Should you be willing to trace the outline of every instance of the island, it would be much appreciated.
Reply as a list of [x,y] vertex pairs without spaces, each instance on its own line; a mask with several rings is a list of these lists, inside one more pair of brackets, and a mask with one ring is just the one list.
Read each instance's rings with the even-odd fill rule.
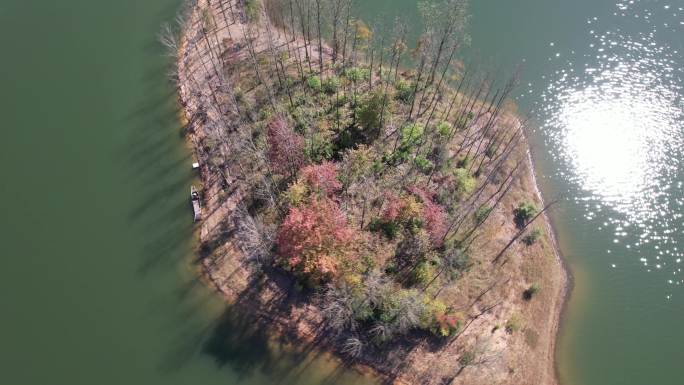
[[381,382],[403,384],[557,384],[554,361],[556,335],[568,282],[546,213],[547,207],[538,191],[526,137],[527,122],[520,118],[510,98],[516,78],[498,82],[492,74],[465,67],[457,59],[458,48],[467,43],[467,1],[447,0],[418,3],[426,25],[415,46],[409,47],[408,27],[401,20],[383,28],[370,26],[357,16],[351,0],[189,0],[179,20],[180,34],[166,33],[161,39],[177,56],[174,74],[187,136],[199,164],[202,185],[198,192],[202,205],[198,253],[202,275],[238,310],[273,333],[333,354],[345,364],[376,376]]

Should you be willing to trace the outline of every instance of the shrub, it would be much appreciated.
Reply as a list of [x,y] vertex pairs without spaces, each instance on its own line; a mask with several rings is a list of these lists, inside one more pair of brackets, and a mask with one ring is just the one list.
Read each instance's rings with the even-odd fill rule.
[[214,29],[215,25],[211,16],[211,11],[207,8],[201,9],[203,27],[205,30],[209,30]]
[[315,76],[310,76],[307,80],[307,85],[313,90],[317,92],[321,91],[322,85],[321,81],[319,77],[314,75]]
[[350,80],[354,82],[357,82],[362,80],[366,80],[368,79],[370,75],[370,71],[368,69],[364,69],[359,67],[353,67],[346,69],[344,72],[344,76]]
[[476,222],[479,224],[483,223],[490,214],[492,212],[493,208],[485,205],[480,207],[476,210],[474,214]]
[[248,20],[252,22],[257,22],[259,19],[260,11],[261,7],[260,0],[245,0],[244,6],[246,15]]
[[346,218],[336,203],[328,199],[321,199],[299,207],[292,207],[278,231],[276,242],[278,254],[283,265],[310,284],[315,286],[333,279],[337,276],[342,263],[353,257],[353,245],[354,231],[348,227]]
[[448,310],[446,306],[440,300],[435,300],[429,305],[432,313],[432,323],[429,329],[435,335],[441,337],[447,337],[455,334],[459,332],[462,325],[461,316]]
[[513,333],[520,330],[523,326],[523,322],[519,314],[515,313],[509,319],[506,323],[505,328],[508,333]]
[[322,88],[325,93],[329,95],[335,94],[340,86],[340,82],[338,77],[334,76],[329,76],[323,83]]
[[438,134],[444,137],[446,137],[450,135],[451,131],[451,126],[448,122],[442,121],[444,122],[440,122],[437,126],[437,130]]
[[467,350],[465,351],[464,351],[459,359],[459,363],[462,367],[466,367],[470,365],[474,362],[476,358],[476,353],[471,350]]
[[525,341],[530,347],[535,348],[538,346],[539,340],[539,334],[534,330],[529,328],[525,328],[524,333]]
[[415,123],[403,127],[401,131],[401,144],[407,148],[411,148],[419,143],[424,131],[424,128],[421,124]]
[[384,221],[378,218],[375,218],[370,222],[369,227],[369,231],[382,231],[386,237],[390,239],[394,239],[397,235],[400,229],[400,225],[398,223],[391,221]]
[[346,95],[344,94],[339,94],[336,99],[335,103],[337,107],[342,107],[349,101]]
[[435,165],[430,161],[423,156],[422,155],[418,155],[414,160],[416,166],[421,172],[425,173],[429,173]]
[[[419,229],[412,232],[405,232],[403,237],[396,247],[394,259],[397,264],[399,271],[403,271],[402,280],[407,279],[412,279],[412,270],[424,261],[430,260],[433,256],[431,243],[428,235],[426,231]],[[408,276],[407,271],[402,268],[406,268],[409,267]]]
[[538,283],[534,283],[527,289],[523,292],[523,298],[526,300],[531,300],[534,295],[538,293],[541,289],[540,285]]
[[486,148],[485,153],[486,156],[490,158],[492,158],[495,156],[499,146],[498,145],[494,143],[490,143]]
[[413,98],[413,93],[414,87],[409,83],[403,80],[399,80],[395,85],[396,94],[395,98],[405,103],[410,103]]
[[463,272],[470,268],[471,264],[469,255],[459,248],[449,244],[444,248],[446,249],[441,260],[445,270],[444,277],[448,280],[454,280],[459,278]]
[[522,239],[524,243],[528,246],[530,246],[534,244],[541,237],[543,233],[542,232],[539,228],[535,228],[531,231]]
[[244,101],[245,97],[245,94],[243,90],[239,87],[235,87],[233,91],[236,102],[240,103]]
[[454,170],[455,186],[454,190],[456,194],[459,199],[472,192],[476,186],[476,179],[468,173],[467,169],[463,168],[458,168]]
[[307,136],[305,140],[305,153],[311,162],[320,162],[324,160],[332,158],[334,151],[334,145],[332,141],[332,133],[328,130],[321,129]]
[[307,184],[301,181],[296,181],[290,185],[283,195],[284,198],[290,206],[297,206],[301,204],[308,195],[309,191]]
[[537,214],[538,209],[534,203],[527,201],[523,201],[525,202],[520,203],[518,207],[514,210],[514,214],[516,222],[520,225],[524,225],[528,221]]
[[429,261],[421,261],[412,272],[410,279],[410,285],[427,285],[433,278],[435,274],[434,267]]
[[355,149],[351,149],[346,151],[343,156],[343,160],[341,169],[342,173],[341,178],[344,184],[348,186],[362,177],[371,173],[372,172],[373,160],[372,154],[370,148],[364,145],[360,145]]

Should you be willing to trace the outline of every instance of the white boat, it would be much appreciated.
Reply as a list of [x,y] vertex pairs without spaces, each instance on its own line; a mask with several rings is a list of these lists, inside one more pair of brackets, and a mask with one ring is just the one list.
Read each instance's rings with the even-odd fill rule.
[[201,209],[202,211],[200,196],[198,192],[194,186],[191,186],[191,193],[190,195],[193,209],[194,219],[192,219],[196,222],[200,220],[201,218]]

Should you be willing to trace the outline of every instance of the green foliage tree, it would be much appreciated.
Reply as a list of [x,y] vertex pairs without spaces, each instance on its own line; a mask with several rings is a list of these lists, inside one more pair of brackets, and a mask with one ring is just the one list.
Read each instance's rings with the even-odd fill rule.
[[313,90],[317,92],[320,92],[322,88],[322,83],[320,77],[313,75],[314,76],[310,76],[307,80],[307,85]]
[[370,93],[362,102],[357,111],[357,118],[366,142],[371,142],[378,139],[382,132],[383,115],[390,113],[388,96],[380,90],[377,91]]
[[518,207],[514,210],[514,214],[516,222],[521,226],[527,223],[528,219],[529,220],[537,214],[538,210],[537,206],[533,202],[527,201],[519,203]]

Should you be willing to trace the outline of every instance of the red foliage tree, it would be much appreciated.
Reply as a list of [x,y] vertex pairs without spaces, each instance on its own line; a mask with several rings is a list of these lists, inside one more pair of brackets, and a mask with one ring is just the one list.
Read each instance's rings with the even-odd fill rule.
[[275,117],[269,122],[267,132],[267,143],[268,147],[267,152],[268,159],[272,170],[277,174],[293,176],[305,163],[304,148],[304,140],[302,136],[294,132],[288,125],[286,121],[283,117]]
[[404,205],[404,202],[395,194],[391,192],[387,192],[385,195],[386,202],[385,203],[385,207],[382,214],[382,219],[385,221],[395,221],[398,219]]
[[315,165],[311,165],[304,167],[301,171],[301,176],[311,189],[329,197],[342,189],[342,185],[337,176],[337,168],[334,163],[326,161],[321,164]]
[[443,239],[448,229],[446,222],[446,214],[442,207],[431,201],[424,202],[423,215],[423,220],[427,231],[433,244],[437,247],[441,247],[443,243]]
[[348,226],[346,218],[336,203],[329,199],[321,199],[300,207],[292,207],[279,229],[276,242],[279,255],[283,263],[296,274],[304,276],[313,284],[318,284],[331,280],[337,275],[341,263],[346,259],[353,257],[353,247],[352,240],[355,234]]

